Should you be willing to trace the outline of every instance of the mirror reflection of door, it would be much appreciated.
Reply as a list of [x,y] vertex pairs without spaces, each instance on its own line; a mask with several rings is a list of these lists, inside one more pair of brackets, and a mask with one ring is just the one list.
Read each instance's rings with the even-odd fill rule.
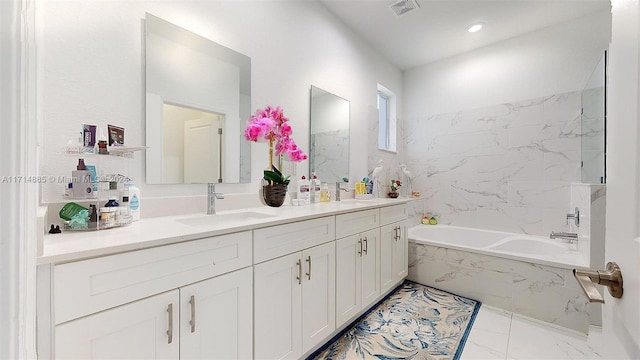
[[174,183],[199,183],[222,182],[224,163],[222,153],[222,147],[224,143],[224,129],[225,115],[212,112],[164,103],[163,108],[163,180]]
[[222,165],[221,161],[220,150],[222,141],[221,137],[223,132],[222,125],[223,123],[222,116],[213,116],[199,119],[187,120],[184,123],[184,183],[199,183],[212,182],[212,179],[220,183],[222,182],[221,171]]

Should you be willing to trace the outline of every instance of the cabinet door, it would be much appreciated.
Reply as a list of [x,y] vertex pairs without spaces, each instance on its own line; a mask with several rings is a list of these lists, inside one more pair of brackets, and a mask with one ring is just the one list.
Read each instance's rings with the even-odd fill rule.
[[301,330],[302,326],[301,312],[302,292],[302,270],[301,253],[297,253],[282,257],[254,266],[254,357],[260,359],[269,359],[298,358],[302,356]]
[[180,289],[180,335],[181,339],[180,354],[180,359],[245,359],[252,358],[252,323],[253,319],[252,312],[252,276],[252,268],[245,268],[231,273],[184,287]]
[[305,353],[329,335],[335,330],[335,278],[335,241],[302,251],[303,269],[302,298],[302,337],[303,348],[301,352]]
[[362,242],[359,234],[336,240],[336,328],[345,323],[355,315],[361,308],[361,264]]
[[408,274],[408,242],[407,227],[406,222],[401,222],[397,223],[398,228],[398,236],[394,242],[392,268],[393,266],[393,282],[396,283],[405,278]]
[[65,323],[55,327],[55,359],[86,359],[109,358],[143,359],[170,358],[177,359],[179,355],[179,347],[180,337],[178,324],[179,318],[179,293],[177,289],[169,292],[164,293]]
[[380,287],[381,293],[388,291],[395,283],[394,274],[393,261],[397,235],[398,235],[398,225],[395,223],[380,227]]
[[380,230],[377,228],[361,234],[361,238],[363,242],[363,252],[361,258],[361,302],[362,308],[365,308],[372,304],[380,295],[380,258],[379,254],[380,240]]

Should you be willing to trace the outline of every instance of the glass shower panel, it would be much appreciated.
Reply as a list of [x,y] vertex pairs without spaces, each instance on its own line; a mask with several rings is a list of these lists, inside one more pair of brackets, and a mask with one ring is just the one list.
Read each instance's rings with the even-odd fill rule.
[[582,109],[581,124],[581,158],[582,162],[581,173],[581,177],[582,183],[606,183],[606,119],[606,52],[605,52],[594,70],[581,94]]

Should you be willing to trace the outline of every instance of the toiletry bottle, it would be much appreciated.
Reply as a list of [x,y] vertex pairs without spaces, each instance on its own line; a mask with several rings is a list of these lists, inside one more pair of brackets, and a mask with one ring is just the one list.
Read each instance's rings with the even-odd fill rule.
[[68,183],[67,187],[65,189],[64,197],[67,198],[73,198],[73,183],[71,182],[72,183]]
[[140,220],[140,210],[141,206],[140,191],[134,184],[130,184],[128,188],[129,192],[129,207],[131,216],[133,221],[137,221]]
[[310,200],[310,183],[303,174],[302,179],[298,181],[297,186],[297,197],[299,201],[299,205],[305,205],[309,204]]
[[320,200],[322,202],[330,202],[331,200],[331,194],[329,190],[328,185],[327,183],[324,183],[322,188]]
[[313,190],[312,191],[313,201],[311,202],[317,203],[321,201],[321,185],[320,181],[315,174],[316,173],[313,173],[311,183],[310,185]]
[[129,191],[127,186],[125,189],[120,190],[120,195],[119,199],[120,205],[123,210],[124,215],[130,215],[129,196]]
[[98,221],[98,217],[96,205],[90,204],[91,211],[90,214],[89,219],[89,223],[88,225],[89,229],[96,229]]
[[108,199],[109,199],[107,203],[104,206],[105,208],[114,209],[112,212],[114,213],[112,217],[113,217],[112,221],[108,225],[112,226],[116,225],[119,219],[118,217],[119,213],[119,204],[115,195],[110,194]]
[[77,165],[77,170],[73,171],[72,170],[73,193],[73,197],[77,199],[89,198],[93,197],[93,188],[91,180],[91,172],[87,170],[84,159],[80,158]]

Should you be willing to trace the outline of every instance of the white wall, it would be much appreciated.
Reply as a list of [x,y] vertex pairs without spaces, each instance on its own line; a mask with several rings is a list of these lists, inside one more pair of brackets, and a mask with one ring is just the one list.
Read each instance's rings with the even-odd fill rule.
[[465,110],[580,90],[583,88],[609,42],[610,36],[610,27],[610,15],[607,11],[559,25],[550,27],[417,68],[404,72],[404,114],[406,118]]
[[[232,1],[198,2],[111,1],[107,2],[65,1],[38,2],[38,35],[39,105],[45,138],[41,174],[68,175],[78,159],[59,156],[66,142],[76,138],[80,124],[88,122],[103,126],[111,122],[125,127],[127,143],[131,145],[144,144],[144,122],[142,68],[142,20],[148,12],[249,56],[252,60],[252,109],[262,108],[266,105],[281,105],[291,120],[294,140],[304,149],[308,149],[309,117],[309,89],[312,84],[349,100],[351,105],[351,138],[350,173],[352,178],[362,177],[366,172],[367,153],[355,150],[367,148],[367,127],[376,115],[376,85],[380,81],[401,97],[401,72],[378,55],[369,45],[351,32],[322,6],[315,2],[236,2]],[[144,185],[144,156],[137,154],[130,164],[122,165],[141,187],[143,197],[202,195],[206,193],[205,185]],[[267,144],[254,144],[252,148],[252,184],[223,184],[218,190],[227,193],[257,193],[259,180],[268,162]],[[61,201],[62,184],[43,186],[43,202]],[[308,162],[298,164],[298,174],[308,173]]]

